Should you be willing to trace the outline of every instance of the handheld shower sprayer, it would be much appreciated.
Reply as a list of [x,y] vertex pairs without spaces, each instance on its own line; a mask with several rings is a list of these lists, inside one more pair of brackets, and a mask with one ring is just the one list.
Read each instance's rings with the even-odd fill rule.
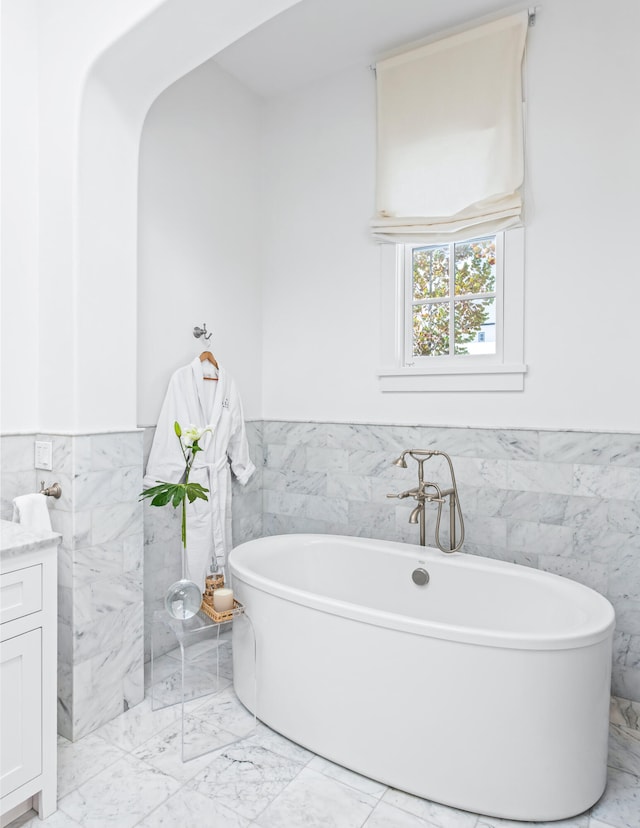
[[400,456],[393,461],[392,464],[400,468],[407,468],[407,464],[405,458],[407,454],[408,454],[419,462],[417,458],[419,456],[426,458],[436,455],[442,455],[443,452],[436,450],[403,450]]

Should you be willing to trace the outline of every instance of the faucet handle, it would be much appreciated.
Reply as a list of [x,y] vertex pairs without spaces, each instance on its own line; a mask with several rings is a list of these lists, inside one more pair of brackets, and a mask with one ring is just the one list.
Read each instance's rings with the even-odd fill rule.
[[397,494],[393,493],[387,494],[387,498],[394,498],[403,499],[409,497],[413,497],[417,499],[420,495],[420,488],[415,488]]

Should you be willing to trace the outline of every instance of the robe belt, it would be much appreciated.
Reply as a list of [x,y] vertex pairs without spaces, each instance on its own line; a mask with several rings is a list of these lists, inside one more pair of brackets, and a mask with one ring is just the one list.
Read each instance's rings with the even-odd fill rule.
[[213,462],[202,462],[199,467],[207,469],[210,492],[212,492],[214,483],[218,481],[218,474],[228,467],[228,459],[225,453],[225,455],[217,461]]
[[[208,498],[211,502],[211,507],[213,510],[213,497],[214,491],[218,498],[223,498],[217,502],[222,504],[226,503],[227,486],[226,475],[220,481],[219,473],[228,469],[228,459],[226,454],[215,462],[202,462],[199,467],[207,470],[208,481],[209,485],[209,496]],[[212,522],[215,523],[215,517]]]
[[[211,548],[212,559],[216,564],[216,568],[220,565],[224,567],[226,563],[226,549],[220,550],[216,549],[215,535],[217,530],[223,548],[225,544],[225,516],[221,515],[221,509],[226,509],[227,491],[227,478],[226,474],[220,481],[219,473],[228,469],[228,458],[226,453],[215,462],[202,462],[198,468],[207,468],[209,488],[209,497],[211,512],[212,550]],[[213,497],[214,490],[216,490],[218,507],[214,508]]]

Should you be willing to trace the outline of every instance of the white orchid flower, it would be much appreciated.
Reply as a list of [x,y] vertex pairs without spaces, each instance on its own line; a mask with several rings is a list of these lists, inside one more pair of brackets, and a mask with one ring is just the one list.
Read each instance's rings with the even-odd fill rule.
[[199,441],[205,433],[213,431],[213,426],[210,425],[202,428],[200,428],[190,423],[182,432],[182,438],[185,448],[191,448],[193,444]]
[[182,430],[182,437],[183,443],[185,447],[190,448],[200,437],[200,431],[198,427],[190,423],[187,427]]

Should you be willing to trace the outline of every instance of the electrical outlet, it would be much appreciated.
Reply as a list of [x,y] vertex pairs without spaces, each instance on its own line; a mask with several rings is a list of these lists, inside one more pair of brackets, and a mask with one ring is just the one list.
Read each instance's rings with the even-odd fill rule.
[[52,469],[52,442],[42,441],[35,441],[35,468],[51,471]]

